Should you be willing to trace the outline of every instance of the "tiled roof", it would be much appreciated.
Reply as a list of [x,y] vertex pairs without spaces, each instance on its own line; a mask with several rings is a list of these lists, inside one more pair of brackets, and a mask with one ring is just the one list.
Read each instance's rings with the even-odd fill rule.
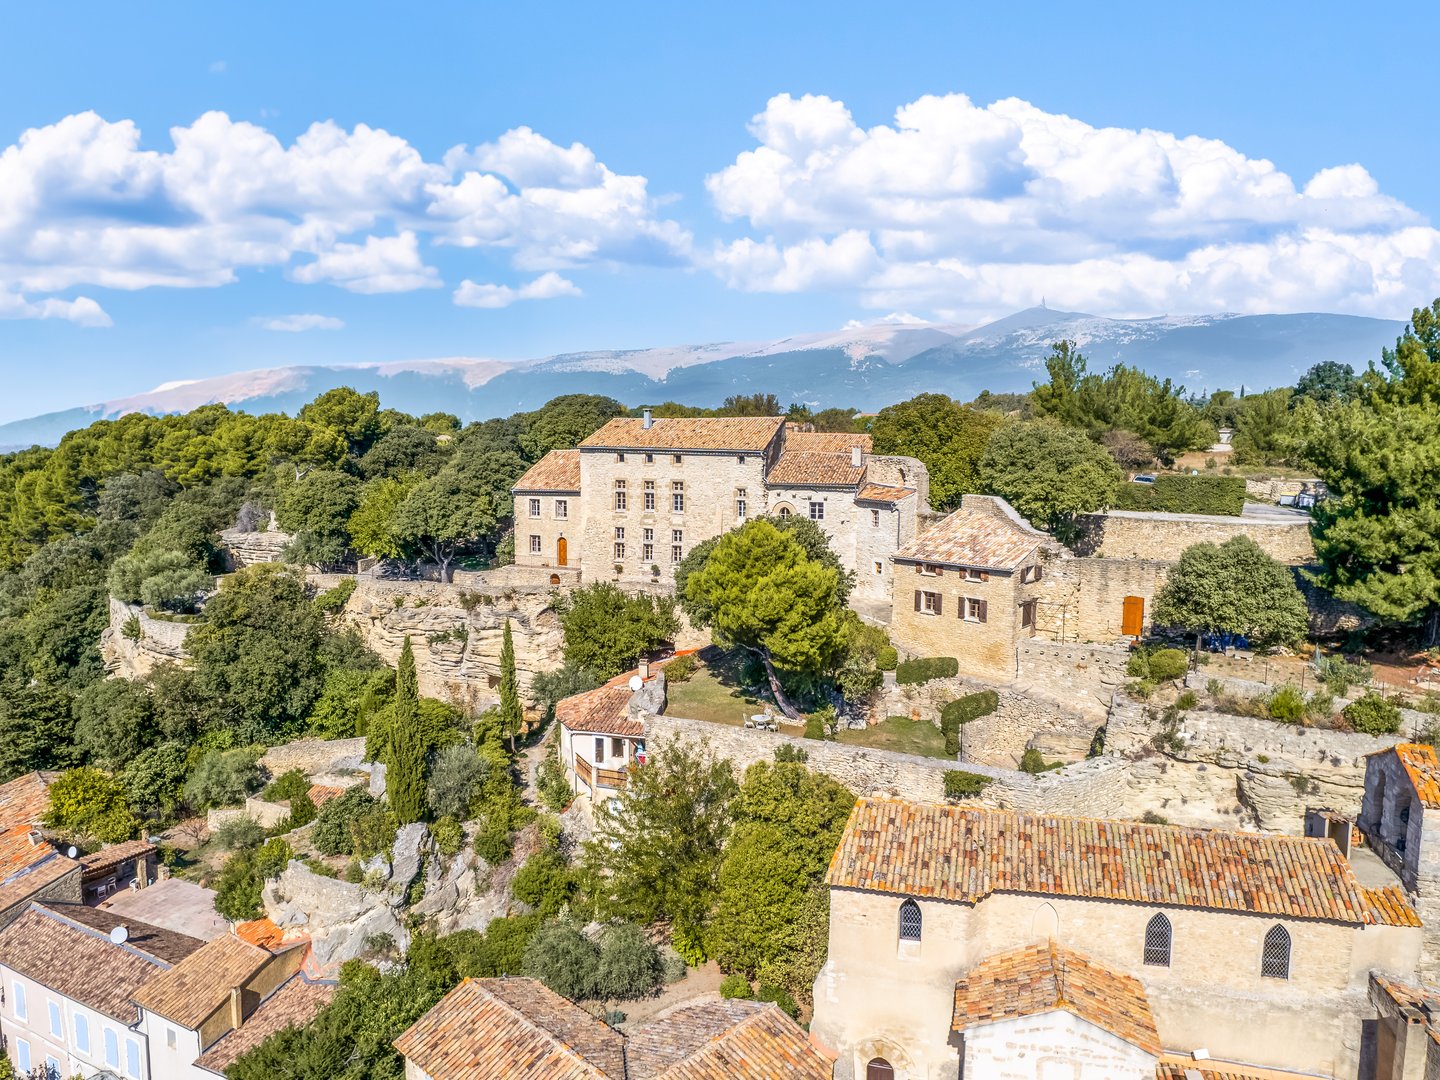
[[647,430],[642,419],[616,417],[580,443],[580,447],[590,449],[598,448],[656,450],[698,450],[758,452],[769,446],[784,425],[784,417],[726,417],[722,418],[656,418]]
[[280,927],[267,917],[239,923],[234,926],[234,934],[244,941],[268,950],[274,951],[282,945],[284,940],[283,932]]
[[511,489],[516,492],[537,491],[553,491],[575,493],[580,492],[580,454],[578,450],[552,450],[530,468]]
[[[124,1023],[133,1022],[137,1014],[129,999],[149,980],[202,947],[204,942],[149,925],[115,917],[107,912],[77,904],[32,905],[0,934],[0,963],[62,995]],[[126,942],[118,945],[109,940],[110,931],[122,924],[130,932]]]
[[843,454],[848,458],[852,448],[857,447],[867,454],[871,452],[873,444],[872,436],[865,433],[814,432],[787,431],[784,444],[786,450],[795,450],[814,451]]
[[1433,746],[1425,744],[1401,743],[1392,748],[1415,787],[1417,796],[1425,807],[1440,807],[1440,760]]
[[895,559],[1009,571],[1017,568],[1033,555],[1037,547],[1047,539],[1046,535],[1023,526],[1002,513],[973,509],[963,506],[923,532],[911,543],[895,554]]
[[858,487],[864,474],[864,467],[853,465],[850,452],[838,453],[791,449],[787,446],[766,476],[765,481],[768,487]]
[[562,700],[556,706],[555,714],[560,723],[570,731],[589,732],[608,735],[637,737],[644,734],[643,724],[629,715],[628,706],[633,694],[626,682],[609,684]]
[[1374,922],[1383,925],[1421,927],[1423,924],[1418,914],[1410,904],[1407,895],[1399,885],[1380,888],[1362,890],[1369,903]]
[[1155,1080],[1272,1080],[1275,1076],[1299,1074],[1284,1074],[1262,1069],[1251,1071],[1245,1066],[1187,1059],[1181,1060],[1161,1061],[1156,1065]]
[[135,1001],[141,1006],[193,1031],[220,1006],[228,1000],[232,989],[246,983],[271,956],[270,952],[228,933],[206,944],[173,968],[154,978],[134,995]]
[[434,1080],[490,1080],[501,1077],[518,1080],[624,1080],[624,1036],[569,1001],[529,978],[466,979],[395,1040],[395,1049]]
[[314,806],[317,810],[331,800],[344,794],[346,789],[333,786],[314,784],[308,790],[307,794]]
[[889,503],[902,501],[915,493],[916,489],[907,487],[900,487],[865,483],[856,494],[856,500],[863,502],[876,502]]
[[43,858],[29,866],[13,871],[11,876],[0,885],[0,913],[36,896],[41,890],[71,874],[79,875],[81,871],[79,863],[57,852],[46,842],[42,841],[39,849]]
[[81,857],[79,861],[82,867],[82,876],[87,879],[104,875],[124,863],[141,857],[156,854],[157,846],[145,840],[131,840],[116,844],[110,845],[90,854]]
[[49,808],[48,782],[45,776],[37,772],[31,772],[0,785],[0,881],[38,863],[54,850],[45,839],[33,844],[29,835],[32,829],[38,828]]
[[803,1031],[774,1004],[721,1000],[688,1005],[664,1015],[637,1031],[627,1043],[628,1080],[831,1080],[833,1064],[809,1043]]
[[239,1028],[232,1029],[196,1060],[194,1064],[222,1075],[241,1055],[257,1046],[271,1035],[282,1030],[307,1024],[333,999],[337,988],[334,983],[311,981],[296,973],[261,1003]]
[[1179,906],[1371,925],[1381,921],[1336,845],[1327,840],[1030,814],[869,798],[858,801],[830,866],[828,881],[831,886],[975,903],[995,892],[1032,893]]
[[957,1032],[987,1024],[1062,1009],[1156,1056],[1162,1049],[1144,987],[1138,980],[1095,964],[1083,956],[1052,943],[1031,945],[991,956],[975,966],[955,987],[952,1030]]

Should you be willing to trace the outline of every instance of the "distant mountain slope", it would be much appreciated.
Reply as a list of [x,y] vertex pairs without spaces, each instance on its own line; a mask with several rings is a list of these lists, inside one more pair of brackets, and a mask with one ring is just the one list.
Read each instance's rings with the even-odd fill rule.
[[1237,316],[1229,314],[1121,320],[1041,308],[1030,308],[977,328],[916,323],[883,323],[763,342],[722,343],[637,350],[583,352],[522,361],[458,358],[323,367],[291,366],[169,383],[150,392],[0,425],[0,449],[54,444],[66,431],[137,410],[160,415],[218,401],[250,412],[293,411],[325,390],[342,385],[379,393],[384,404],[413,414],[448,410],[469,421],[535,408],[560,393],[605,393],[631,405],[668,400],[710,406],[735,393],[770,392],[782,402],[803,401],[817,407],[848,404],[869,412],[922,392],[939,391],[967,400],[980,391],[1023,391],[1043,375],[1043,360],[1054,340],[1075,339],[1096,371],[1121,361],[1196,390],[1287,385],[1314,363],[1334,359],[1362,369],[1401,333],[1403,322],[1327,314]]

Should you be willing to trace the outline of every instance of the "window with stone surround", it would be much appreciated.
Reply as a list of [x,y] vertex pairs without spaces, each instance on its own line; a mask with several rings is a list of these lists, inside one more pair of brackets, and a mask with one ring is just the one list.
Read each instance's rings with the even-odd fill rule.
[[821,501],[809,501],[809,516],[811,520],[818,521],[823,520],[825,516],[825,504]]
[[542,543],[541,536],[537,534],[531,534],[529,539],[530,551],[531,554],[538,554],[542,553]]
[[907,899],[901,905],[899,911],[899,936],[901,941],[920,941],[922,936],[923,920],[921,910],[915,901]]
[[880,524],[880,511],[877,509],[871,509],[870,511],[872,526],[878,527]]
[[538,498],[532,498],[528,500],[530,517],[537,518],[541,516],[541,500]]
[[748,502],[747,499],[747,489],[741,488],[736,490],[736,497],[735,502],[737,519],[742,520],[746,518]]
[[625,453],[621,452],[617,452],[615,457],[616,463],[624,463],[626,459]]
[[968,582],[981,582],[987,580],[987,575],[978,569],[970,568],[965,568],[963,571],[964,580]]
[[627,501],[626,480],[620,479],[615,481],[615,511],[627,511]]
[[969,597],[964,597],[961,602],[961,617],[966,621],[980,623],[986,623],[988,616],[988,605],[986,600]]
[[877,560],[874,564],[874,572],[879,575],[883,574],[883,563]]
[[624,527],[614,527],[614,539],[618,541],[623,541],[625,538],[625,531]]
[[678,466],[682,464],[682,454],[673,454],[672,457],[672,461],[674,465]]
[[554,516],[558,519],[568,519],[568,500],[562,499],[556,499],[554,505]]
[[642,546],[642,561],[647,562],[653,562],[654,558],[654,547],[653,543],[644,543]]
[[622,542],[616,542],[614,545],[614,558],[617,563],[623,561],[625,557],[625,544]]
[[652,542],[654,539],[654,529],[650,527],[642,528],[642,540],[646,542]]
[[685,506],[685,499],[683,487],[683,482],[677,481],[672,482],[672,511],[675,513],[683,513]]
[[647,479],[644,483],[644,491],[643,495],[644,503],[644,510],[649,511],[654,511],[656,506],[655,482]]
[[915,590],[915,611],[929,615],[941,615],[943,607],[942,595],[937,592],[926,590]]
[[653,453],[646,453],[644,456],[644,463],[648,465],[654,464],[655,458]]
[[1284,926],[1277,924],[1269,929],[1264,937],[1262,955],[1261,976],[1267,978],[1289,979],[1291,956],[1291,938]]
[[1162,913],[1157,913],[1147,924],[1144,938],[1143,963],[1147,965],[1169,967],[1171,963],[1172,927],[1170,920]]

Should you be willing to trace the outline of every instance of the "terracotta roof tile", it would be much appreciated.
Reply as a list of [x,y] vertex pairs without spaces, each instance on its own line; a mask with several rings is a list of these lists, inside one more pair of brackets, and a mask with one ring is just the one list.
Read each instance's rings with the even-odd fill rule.
[[550,451],[529,469],[511,489],[515,492],[540,491],[552,491],[570,493],[580,493],[580,455],[578,450],[563,449]]
[[1395,746],[1393,750],[1415,787],[1417,796],[1425,807],[1440,807],[1440,760],[1434,747],[1424,744],[1403,743]]
[[103,875],[124,863],[143,856],[154,855],[158,850],[156,845],[144,840],[133,840],[107,846],[95,852],[81,857],[79,861],[82,867],[82,876],[87,879]]
[[567,730],[608,735],[637,737],[644,734],[643,724],[630,716],[628,707],[633,694],[624,681],[618,684],[610,684],[564,699],[557,704],[555,716]]
[[1380,888],[1363,890],[1375,923],[1382,925],[1421,927],[1423,924],[1418,914],[1411,905],[1404,890],[1398,886],[1391,886]]
[[867,454],[872,451],[873,443],[872,436],[866,433],[815,432],[787,431],[784,442],[785,450],[815,451],[842,454],[849,457],[852,448],[857,447]]
[[42,841],[38,851],[43,852],[40,860],[16,871],[0,885],[0,912],[4,912],[36,896],[42,889],[72,874],[78,877],[81,873],[80,864],[56,851],[48,842]]
[[1315,1080],[1314,1073],[1300,1073],[1244,1064],[1189,1057],[1171,1056],[1162,1058],[1156,1067],[1156,1080]]
[[284,936],[280,927],[267,917],[239,923],[234,926],[234,934],[245,942],[273,951],[283,944]]
[[765,481],[768,487],[858,487],[864,474],[864,466],[854,466],[849,452],[837,453],[791,449],[787,446],[766,476]]
[[624,1039],[621,1034],[531,978],[466,979],[393,1042],[398,1051],[433,1080],[490,1080],[501,1077],[525,1080],[624,1080]]
[[689,1005],[654,1021],[637,1031],[627,1046],[630,1080],[830,1080],[833,1064],[809,1043],[803,1031],[775,1005],[752,1002],[716,1001]]
[[952,1030],[958,1032],[981,1025],[1062,1009],[1156,1056],[1162,1048],[1147,997],[1139,980],[1095,964],[1082,955],[1052,943],[1032,945],[994,955],[976,965],[955,987]]
[[307,795],[317,810],[333,799],[343,795],[347,789],[328,785],[314,784],[308,790]]
[[[105,911],[76,904],[32,905],[0,933],[0,963],[62,995],[127,1024],[137,1017],[130,998],[145,984],[203,946],[203,941],[136,921],[119,918]],[[115,927],[124,925],[130,933],[124,944],[114,944],[108,936]]]
[[222,1004],[228,1000],[231,990],[246,983],[271,956],[271,952],[228,933],[206,944],[174,967],[151,980],[133,996],[137,1004],[185,1027],[195,1029]]
[[308,980],[296,973],[263,1001],[238,1028],[233,1029],[219,1039],[194,1064],[222,1075],[240,1056],[257,1046],[271,1035],[288,1028],[305,1026],[334,998],[337,988],[334,983]]
[[893,557],[900,561],[925,562],[1007,571],[1023,565],[1049,537],[1000,513],[963,506],[926,530]]
[[30,772],[0,785],[0,881],[5,879],[44,860],[54,850],[46,840],[31,843],[30,832],[40,826],[49,809],[48,780],[40,772]]
[[647,430],[641,418],[614,418],[580,443],[580,447],[588,449],[697,450],[758,452],[766,449],[774,440],[784,423],[784,417],[726,417],[722,418],[656,418]]
[[1233,911],[1369,925],[1380,921],[1339,849],[1329,840],[1039,815],[882,799],[860,799],[829,867],[829,885],[973,903],[995,892],[1046,894]]
[[887,503],[900,502],[916,493],[916,489],[912,488],[865,483],[856,494],[856,500],[862,502],[878,502]]

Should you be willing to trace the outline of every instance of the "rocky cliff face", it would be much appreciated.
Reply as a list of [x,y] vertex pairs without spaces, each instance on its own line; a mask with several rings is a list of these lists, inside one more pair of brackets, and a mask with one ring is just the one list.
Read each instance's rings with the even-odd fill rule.
[[109,602],[110,625],[101,633],[100,652],[109,673],[128,679],[144,678],[162,663],[182,663],[187,657],[184,646],[191,624],[186,621],[169,621],[153,618],[138,605],[133,605],[111,598]]

